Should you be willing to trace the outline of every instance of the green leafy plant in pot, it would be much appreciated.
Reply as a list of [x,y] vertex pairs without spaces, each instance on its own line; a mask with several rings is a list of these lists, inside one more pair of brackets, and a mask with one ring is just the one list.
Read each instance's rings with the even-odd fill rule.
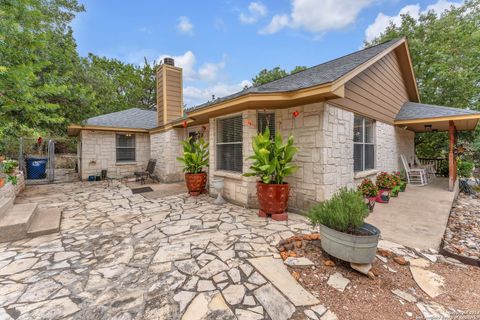
[[252,146],[254,154],[246,159],[254,161],[250,167],[251,172],[245,173],[244,176],[255,176],[261,179],[257,183],[257,193],[260,209],[258,215],[264,217],[271,215],[272,219],[279,221],[283,221],[288,219],[286,211],[288,205],[289,189],[289,185],[283,180],[288,176],[292,174],[297,170],[296,166],[292,164],[293,158],[298,150],[294,145],[293,137],[289,136],[285,144],[280,134],[276,134],[273,140],[270,139],[270,129],[267,127],[264,132],[257,135],[252,139]]
[[378,190],[377,186],[373,183],[371,179],[367,178],[365,178],[358,187],[358,190],[363,193],[364,198],[368,201],[367,204],[370,211],[371,212],[373,211],[377,196],[378,196]]
[[190,195],[197,196],[206,191],[205,190],[207,179],[207,173],[203,171],[205,167],[208,167],[209,163],[209,158],[208,143],[202,138],[194,140],[190,137],[182,141],[183,149],[183,157],[177,157],[177,160],[183,164],[183,170],[185,174],[186,185]]
[[371,263],[375,258],[380,232],[377,228],[364,222],[369,213],[369,211],[364,202],[364,197],[361,191],[350,190],[342,188],[329,199],[310,208],[307,214],[308,219],[315,225],[320,225],[321,242],[322,248],[329,254],[335,257],[348,262],[366,264]]
[[399,193],[401,190],[401,186],[402,182],[400,177],[400,173],[398,172],[392,172],[391,176],[392,184],[391,196],[394,197],[398,197]]

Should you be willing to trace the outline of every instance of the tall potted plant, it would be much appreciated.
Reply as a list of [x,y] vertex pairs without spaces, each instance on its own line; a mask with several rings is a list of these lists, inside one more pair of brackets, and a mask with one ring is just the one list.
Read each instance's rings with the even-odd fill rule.
[[205,167],[208,167],[209,159],[208,143],[205,142],[203,138],[196,140],[194,140],[190,137],[182,141],[183,147],[183,157],[177,157],[178,161],[182,162],[183,166],[183,170],[185,173],[185,178],[188,191],[191,196],[197,196],[205,191],[207,179],[207,173],[203,171]]
[[320,226],[321,240],[321,246],[327,253],[339,259],[353,263],[366,264],[371,263],[374,259],[376,254],[380,232],[377,228],[364,222],[369,213],[369,209],[365,206],[362,193],[358,191],[342,188],[330,199],[314,206],[308,211],[307,215],[312,224]]
[[280,134],[276,134],[274,140],[271,140],[268,126],[263,132],[254,137],[252,141],[253,155],[249,157],[253,162],[250,168],[251,172],[243,174],[246,176],[256,176],[261,179],[257,182],[257,195],[260,209],[258,215],[262,217],[266,217],[270,215],[272,219],[279,221],[284,221],[288,219],[286,211],[288,204],[289,190],[289,185],[283,179],[297,171],[297,167],[291,163],[298,150],[294,145],[293,137],[289,136],[285,145]]

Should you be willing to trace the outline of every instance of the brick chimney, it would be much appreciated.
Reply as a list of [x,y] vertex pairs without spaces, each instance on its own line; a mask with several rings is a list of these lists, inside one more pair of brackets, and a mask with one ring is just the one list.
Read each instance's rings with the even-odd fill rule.
[[182,69],[178,67],[175,67],[175,63],[173,58],[166,57],[161,65],[158,67],[156,75],[157,83],[157,115],[158,119],[157,122],[159,126],[166,124],[183,116],[183,91],[182,87],[183,83],[182,78]]

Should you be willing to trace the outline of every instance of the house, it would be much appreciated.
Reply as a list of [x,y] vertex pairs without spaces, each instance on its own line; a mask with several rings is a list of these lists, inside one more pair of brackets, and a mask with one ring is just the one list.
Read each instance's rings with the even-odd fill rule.
[[[84,125],[73,125],[68,128],[69,135],[77,135],[79,140],[79,165],[82,180],[107,168],[110,175],[125,176],[145,167],[149,158],[157,158],[156,173],[162,182],[171,182],[183,179],[180,163],[175,160],[182,152],[180,141],[190,135],[203,135],[210,143],[210,159],[209,178],[221,177],[225,179],[224,195],[232,202],[251,207],[256,207],[256,177],[243,177],[242,173],[248,171],[252,137],[268,125],[272,131],[286,136],[292,134],[299,149],[295,162],[299,169],[288,181],[293,189],[289,203],[291,211],[307,209],[311,203],[327,199],[342,186],[353,187],[365,177],[374,177],[380,171],[392,171],[401,169],[400,154],[405,154],[409,162],[414,162],[414,132],[474,129],[480,117],[479,113],[467,110],[421,104],[406,39],[402,38],[376,45],[259,86],[247,88],[234,94],[214,100],[184,111],[182,92],[182,69],[175,66],[173,59],[166,58],[157,71],[157,111],[131,109],[88,119]],[[453,146],[450,159],[453,164]]]

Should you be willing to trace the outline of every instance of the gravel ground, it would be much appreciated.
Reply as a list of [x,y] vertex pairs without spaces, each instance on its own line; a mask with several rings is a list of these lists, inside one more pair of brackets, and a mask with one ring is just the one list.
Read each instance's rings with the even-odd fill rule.
[[[422,315],[415,303],[408,302],[393,294],[392,290],[399,289],[416,297],[419,302],[437,302],[451,310],[471,311],[480,311],[480,281],[472,281],[472,279],[480,279],[480,268],[461,265],[457,266],[442,262],[432,263],[428,270],[445,277],[445,293],[433,299],[427,296],[416,283],[412,277],[409,266],[396,263],[392,258],[387,258],[386,264],[377,258],[374,262],[372,270],[376,277],[373,280],[351,269],[348,263],[336,259],[321,251],[320,240],[306,242],[302,248],[295,248],[296,256],[303,256],[315,263],[315,267],[289,267],[290,272],[294,275],[299,275],[299,282],[309,291],[316,296],[341,319],[417,319],[423,319]],[[329,277],[338,271],[350,282],[343,293],[327,285]],[[325,261],[333,261],[336,266],[326,266]]]
[[448,222],[444,237],[444,249],[453,253],[478,260],[480,260],[480,199],[475,196],[460,194],[452,209]]

